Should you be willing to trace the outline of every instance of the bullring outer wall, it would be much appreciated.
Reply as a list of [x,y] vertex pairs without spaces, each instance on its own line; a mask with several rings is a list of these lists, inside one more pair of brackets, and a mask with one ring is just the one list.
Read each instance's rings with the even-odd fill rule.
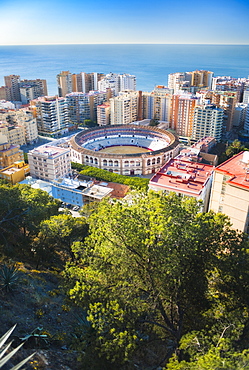
[[[170,132],[154,127],[131,125],[112,125],[107,127],[90,129],[82,132],[78,134],[70,140],[71,150],[71,160],[74,162],[99,168],[115,173],[125,175],[145,175],[157,172],[167,160],[176,156],[179,152],[179,142],[176,136]],[[165,147],[158,150],[143,153],[123,154],[103,153],[105,152],[91,150],[84,148],[81,145],[90,140],[102,137],[111,140],[112,137],[117,137],[117,135],[125,135],[136,138],[136,135],[142,136],[140,135],[148,136],[165,140]],[[120,137],[120,145],[122,145],[122,137]],[[170,143],[167,146],[166,141]]]

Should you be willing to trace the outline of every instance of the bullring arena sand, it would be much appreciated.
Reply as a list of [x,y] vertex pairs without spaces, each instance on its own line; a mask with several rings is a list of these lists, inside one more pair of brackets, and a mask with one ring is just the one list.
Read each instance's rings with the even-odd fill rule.
[[148,149],[135,146],[124,146],[120,145],[122,146],[115,146],[107,147],[98,151],[99,152],[104,153],[123,154],[128,154],[141,153],[150,152],[150,150]]

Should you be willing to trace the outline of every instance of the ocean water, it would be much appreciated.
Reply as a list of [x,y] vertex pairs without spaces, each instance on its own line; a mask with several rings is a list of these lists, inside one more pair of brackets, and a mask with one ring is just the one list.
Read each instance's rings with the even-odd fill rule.
[[47,80],[49,95],[57,94],[56,74],[68,70],[73,73],[85,72],[118,73],[127,73],[137,75],[137,90],[152,91],[155,85],[167,85],[168,73],[191,71],[197,69],[212,70],[216,76],[222,75],[236,77],[249,77],[249,45],[167,45],[163,44],[159,45],[124,45],[96,44],[94,45],[50,45],[28,46],[0,46],[0,86],[4,84],[4,76],[12,74],[20,75],[21,79],[34,79],[39,78]]

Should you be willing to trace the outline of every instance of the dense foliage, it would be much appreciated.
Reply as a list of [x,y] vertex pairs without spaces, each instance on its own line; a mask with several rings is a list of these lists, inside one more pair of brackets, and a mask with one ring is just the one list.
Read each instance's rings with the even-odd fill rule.
[[116,174],[105,170],[93,167],[80,164],[76,163],[72,163],[72,168],[75,169],[81,173],[82,175],[91,177],[92,178],[96,178],[97,180],[101,180],[111,182],[121,183],[129,186],[133,189],[142,190],[146,190],[148,187],[149,179],[145,178],[133,177]]
[[221,163],[225,161],[235,155],[243,151],[249,150],[248,145],[244,144],[242,144],[239,140],[235,139],[226,149],[225,152],[220,155],[219,159],[219,163]]
[[[199,213],[199,205],[194,199],[178,197],[174,194],[164,196],[158,193],[133,192],[127,201],[104,200],[100,203],[91,204],[83,211],[84,217],[75,218],[59,211],[60,202],[54,199],[44,192],[25,185],[12,186],[2,183],[0,187],[0,260],[1,280],[0,285],[2,297],[12,296],[22,283],[18,269],[20,262],[30,264],[35,268],[64,271],[65,279],[63,285],[70,299],[63,308],[76,309],[79,314],[67,333],[67,348],[76,349],[84,369],[143,369],[163,367],[170,370],[247,369],[249,362],[248,346],[249,336],[249,273],[248,236],[231,229],[228,218],[221,214]],[[56,306],[56,293],[46,298],[47,311],[50,305],[49,298]],[[37,315],[44,311],[38,306]],[[40,300],[39,289],[34,292]]]
[[[96,354],[112,363],[112,368],[120,368],[121,364],[125,364],[126,368],[159,366],[171,359],[170,369],[184,369],[181,365],[182,361],[196,363],[195,355],[200,348],[206,356],[225,337],[230,339],[230,348],[236,345],[242,350],[248,338],[248,301],[249,279],[247,266],[249,261],[247,252],[248,242],[246,236],[230,229],[229,220],[223,215],[210,212],[205,214],[199,213],[199,205],[192,199],[185,199],[175,195],[165,196],[153,193],[148,194],[136,193],[131,201],[110,203],[104,200],[90,215],[88,220],[90,229],[89,236],[84,244],[78,242],[71,248],[75,254],[75,261],[67,266],[65,274],[68,284],[69,297],[86,312],[87,320],[91,325],[87,333],[91,332],[91,341],[79,341],[77,349],[82,349],[84,361],[91,357],[94,349]],[[191,341],[197,343],[203,341],[203,345],[196,349],[196,345],[190,345]],[[223,351],[217,346],[217,359]]]

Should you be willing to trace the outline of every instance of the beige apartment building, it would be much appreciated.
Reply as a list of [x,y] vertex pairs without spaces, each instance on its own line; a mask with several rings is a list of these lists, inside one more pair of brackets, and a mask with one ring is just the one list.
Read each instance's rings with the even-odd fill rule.
[[10,75],[8,76],[4,76],[5,85],[9,90],[10,100],[13,101],[19,101],[21,100],[20,95],[19,82],[20,84],[20,76],[18,75]]
[[9,124],[5,122],[1,122],[0,125],[0,134],[1,134],[7,138],[7,142],[12,145],[17,145],[21,146],[25,144],[26,143],[25,136],[25,131],[23,126],[19,126],[9,125]]
[[170,122],[171,104],[172,94],[173,90],[168,88],[164,86],[156,86],[152,92],[142,92],[143,110],[143,118],[150,119],[155,119],[159,121]]
[[249,233],[249,152],[245,151],[234,156],[215,168],[210,201],[210,210],[226,214],[230,218],[233,228]]
[[57,77],[58,93],[59,97],[65,97],[65,96],[73,91],[72,88],[72,74],[68,71],[63,71],[57,75]]
[[119,96],[110,99],[110,109],[111,125],[126,125],[138,120],[139,110],[139,102],[141,99],[141,93],[138,91],[128,91],[126,92],[121,92]]
[[38,137],[38,130],[36,120],[37,119],[33,118],[32,112],[26,110],[22,110],[14,111],[10,110],[6,112],[0,114],[0,130],[2,134],[6,136],[9,143],[16,145],[32,144],[37,141]]

